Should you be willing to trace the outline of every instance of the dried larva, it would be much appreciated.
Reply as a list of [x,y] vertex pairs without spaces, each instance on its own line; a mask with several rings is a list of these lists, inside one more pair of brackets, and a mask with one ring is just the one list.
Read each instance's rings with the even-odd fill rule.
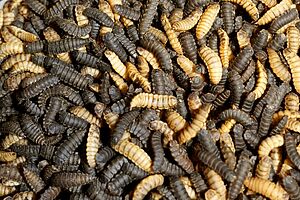
[[29,32],[25,31],[20,28],[10,25],[12,26],[8,26],[9,31],[15,35],[17,37],[24,41],[29,42],[34,42],[38,40],[37,36]]
[[6,185],[0,184],[0,195],[1,197],[6,196],[16,191],[16,187],[4,186]]
[[280,16],[273,21],[270,26],[269,31],[272,33],[274,33],[285,25],[291,22],[297,18],[298,17],[298,12],[296,8],[293,8]]
[[271,199],[280,199],[285,200],[289,199],[287,192],[279,185],[276,184],[268,180],[266,180],[259,178],[256,177],[252,178],[246,178],[246,180],[244,182],[245,186],[251,190],[258,193],[263,195]]
[[287,66],[285,66],[280,57],[278,53],[274,50],[270,48],[267,48],[268,55],[270,66],[275,75],[283,81],[287,81],[288,83],[291,79],[291,74],[288,70]]
[[153,169],[151,169],[152,161],[149,155],[142,149],[136,145],[129,141],[125,139],[126,140],[122,140],[116,144],[113,148],[118,152],[126,157],[142,169],[147,172],[149,172]]
[[88,24],[84,26],[79,26],[73,21],[65,19],[58,17],[56,17],[55,20],[55,22],[60,28],[61,29],[70,35],[77,37],[82,37],[90,33],[91,29],[91,26]]
[[134,82],[140,85],[142,85],[141,86],[145,92],[151,92],[151,87],[150,83],[146,78],[141,75],[137,69],[131,62],[127,62],[126,65],[128,77]]
[[251,92],[255,94],[255,99],[257,99],[261,97],[264,93],[266,89],[267,85],[267,79],[268,79],[266,71],[263,65],[260,61],[257,61],[256,65],[258,73],[257,82],[255,88],[255,89]]
[[128,7],[123,5],[115,5],[114,7],[114,11],[118,14],[129,19],[136,21],[140,18],[140,13],[141,15],[140,11],[133,8]]
[[226,189],[224,182],[220,176],[214,171],[208,168],[206,169],[205,169],[204,173],[206,177],[206,179],[210,188],[213,189],[218,193],[221,198],[221,199],[225,199],[227,190]]
[[20,84],[25,78],[34,76],[34,74],[29,72],[23,72],[15,74],[14,74],[7,78],[4,84],[3,83],[3,88],[6,90],[10,91],[14,91],[14,90],[18,89]]
[[139,183],[138,184],[135,189],[133,195],[132,199],[135,200],[140,200],[144,199],[144,198],[148,193],[149,192],[153,189],[157,187],[162,185],[164,182],[164,177],[160,174],[153,174],[155,175],[151,175],[145,178]]
[[155,13],[156,15],[158,4],[159,4],[159,0],[148,0],[146,4],[142,9],[141,11],[141,15],[139,21],[139,33],[140,35],[144,35],[148,30],[149,29],[154,18]]
[[200,57],[201,57],[208,69],[209,74],[210,78],[210,82],[213,84],[217,84],[220,82],[222,75],[222,65],[221,60],[217,53],[216,53],[211,49],[208,47],[204,46],[200,48],[199,52],[198,52]]
[[177,132],[183,129],[187,124],[186,120],[177,112],[173,110],[168,110],[166,114],[166,121],[170,128],[175,132]]
[[286,32],[287,38],[287,48],[296,53],[298,52],[300,44],[299,40],[300,36],[300,33],[299,29],[294,26],[289,26],[291,27],[288,27]]
[[25,114],[22,117],[21,125],[22,129],[24,132],[27,138],[28,138],[34,142],[38,144],[46,144],[46,139],[44,133],[39,125],[33,121],[33,120],[29,115]]
[[95,167],[96,165],[96,155],[101,145],[100,138],[100,132],[99,127],[93,124],[91,124],[89,130],[87,138],[86,151],[87,161],[90,167]]
[[272,164],[272,159],[268,156],[262,156],[264,157],[260,158],[259,162],[256,167],[256,169],[255,176],[262,179],[268,180],[271,172]]
[[186,18],[182,20],[178,21],[174,23],[172,23],[172,26],[175,31],[186,31],[192,29],[197,23],[200,18],[200,17],[202,13],[200,10],[201,9],[196,9]]
[[233,106],[234,106],[238,107],[240,103],[241,98],[244,87],[242,83],[242,81],[241,77],[238,73],[237,71],[233,70],[228,73],[228,80],[230,88],[230,93],[232,97],[232,102]]
[[192,162],[188,156],[187,152],[186,151],[182,146],[177,143],[178,142],[174,140],[169,142],[169,147],[171,154],[174,159],[186,172],[190,174],[191,173],[194,171],[194,167]]
[[150,27],[148,32],[149,32],[155,36],[156,38],[160,40],[160,42],[161,42],[165,45],[168,41],[168,39],[165,33],[161,30],[152,26]]
[[70,113],[71,113],[77,116],[78,117],[82,118],[89,122],[89,123],[93,124],[93,123],[99,127],[101,127],[101,121],[97,118],[84,107],[80,106],[75,106],[69,109]]
[[290,133],[286,133],[284,137],[285,148],[288,156],[294,165],[299,169],[300,165],[300,157],[298,153],[297,154],[296,145],[295,136]]
[[283,179],[283,186],[285,190],[286,190],[289,195],[289,197],[293,200],[299,199],[300,197],[300,189],[298,183],[290,176],[288,176]]
[[4,43],[0,44],[0,55],[1,53],[0,59],[2,59],[9,55],[18,54],[20,54],[24,52],[23,44],[21,43],[17,43],[14,42],[10,43]]
[[292,76],[292,80],[295,88],[298,93],[300,92],[300,85],[298,79],[299,81],[298,74],[299,74],[298,72],[300,69],[299,67],[297,67],[300,60],[299,56],[290,49],[285,49],[283,52],[283,54],[289,65],[291,72]]
[[292,92],[288,94],[285,97],[285,109],[288,110],[293,111],[291,112],[295,111],[295,112],[299,111],[299,99],[298,95]]
[[46,51],[50,54],[57,54],[66,52],[74,50],[79,48],[83,46],[88,44],[89,42],[89,40],[88,39],[76,38],[64,38],[66,39],[57,40],[59,41],[48,42]]
[[230,59],[232,53],[229,44],[229,38],[227,33],[222,29],[218,29],[218,35],[220,38],[220,48],[219,52],[221,61],[224,69],[229,67],[229,63]]
[[60,187],[56,187],[50,186],[41,194],[40,198],[41,200],[52,199],[50,200],[57,198],[61,191],[61,188]]
[[59,187],[66,188],[83,185],[87,184],[93,181],[96,178],[86,174],[82,173],[70,172],[56,172],[58,173],[54,173],[51,178],[51,182],[53,185],[54,186]]
[[176,199],[190,199],[189,195],[186,190],[184,185],[180,179],[176,177],[172,177],[171,179],[170,177],[170,185],[174,192],[174,197],[175,195]]
[[274,19],[282,14],[286,11],[290,9],[290,8],[293,3],[292,1],[288,0],[284,0],[282,1],[276,5],[272,7],[261,17],[260,18],[255,24],[262,25],[266,24],[270,22]]
[[179,39],[183,49],[184,55],[188,58],[195,64],[197,64],[197,48],[196,43],[194,37],[191,33],[187,31],[188,32],[184,32],[179,35]]
[[284,139],[282,135],[276,135],[269,137],[262,141],[262,142],[259,147],[258,152],[259,157],[261,158],[265,156],[268,156],[272,149],[279,147],[281,147],[284,143]]
[[234,30],[234,22],[235,12],[235,8],[233,4],[229,2],[222,2],[221,5],[221,15],[223,18],[224,25],[224,29],[228,35],[232,33]]
[[161,23],[164,29],[169,40],[169,42],[172,47],[176,52],[178,54],[183,54],[183,52],[182,47],[176,34],[174,29],[173,29],[171,24],[168,19],[166,14],[162,14],[161,19]]
[[189,141],[197,135],[198,131],[199,131],[204,127],[209,114],[211,110],[212,105],[210,104],[204,104],[195,114],[193,119],[191,123],[187,125],[179,132],[177,140],[178,140],[179,144],[181,144],[185,143]]
[[121,76],[125,79],[127,78],[126,70],[126,66],[125,66],[117,55],[113,52],[109,50],[106,50],[104,54],[105,54],[106,58],[107,57],[111,64],[113,69]]
[[133,98],[130,104],[131,109],[132,108],[137,107],[142,107],[156,109],[167,109],[175,107],[177,105],[177,101],[176,97],[168,95],[163,95],[144,93],[140,93]]
[[154,69],[158,69],[160,65],[157,59],[157,58],[154,57],[154,54],[148,51],[147,50],[140,47],[137,47],[137,52],[144,58],[145,58]]
[[[152,39],[150,35],[151,35],[151,33],[147,33],[141,38],[140,43],[145,49],[152,53],[156,57],[162,68],[165,72],[171,72],[173,68],[170,55],[168,51],[166,49],[162,44],[162,43],[157,40]],[[147,60],[147,57],[144,58]]]
[[171,129],[170,128],[167,123],[163,122],[164,121],[155,120],[151,122],[150,123],[149,128],[152,130],[161,132],[164,136],[163,139],[163,143],[165,147],[169,142],[173,140],[174,131]]
[[216,3],[208,6],[201,16],[199,21],[196,27],[196,37],[199,41],[201,39],[208,33],[212,26],[218,14],[220,9],[220,5]]
[[24,167],[23,168],[23,173],[25,178],[27,182],[35,193],[37,193],[39,192],[46,186],[44,181],[43,181],[41,177],[33,171],[31,171],[31,170]]

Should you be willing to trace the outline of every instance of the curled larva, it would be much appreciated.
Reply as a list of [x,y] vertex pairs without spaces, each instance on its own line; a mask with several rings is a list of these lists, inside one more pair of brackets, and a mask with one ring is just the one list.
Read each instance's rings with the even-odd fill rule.
[[176,31],[186,31],[192,29],[197,23],[200,18],[200,17],[202,13],[200,9],[196,9],[186,18],[182,20],[176,22],[172,24],[173,29]]
[[164,182],[164,176],[160,174],[153,174],[155,175],[151,175],[145,178],[137,185],[135,190],[134,191],[132,199],[135,200],[140,200],[144,199],[144,198],[150,191],[151,190],[157,187],[162,185]]

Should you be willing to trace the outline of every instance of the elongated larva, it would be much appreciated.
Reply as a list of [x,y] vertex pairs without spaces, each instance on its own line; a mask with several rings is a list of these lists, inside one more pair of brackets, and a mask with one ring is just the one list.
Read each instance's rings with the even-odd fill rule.
[[296,53],[298,52],[300,44],[300,39],[299,41],[300,36],[300,32],[299,29],[294,26],[291,26],[287,28],[287,33],[286,31],[287,39],[287,48]]
[[196,38],[199,40],[203,38],[208,32],[211,28],[218,14],[220,9],[220,5],[216,3],[208,6],[201,16],[199,21],[196,27]]
[[200,48],[199,53],[200,56],[204,62],[208,69],[209,74],[211,83],[214,84],[218,84],[220,81],[222,77],[222,65],[221,60],[217,53],[214,52],[211,48],[204,46]]
[[148,172],[152,171],[151,167],[152,165],[152,161],[149,155],[142,149],[133,143],[125,139],[117,143],[113,148],[118,152],[126,157],[134,163],[139,167],[145,171]]
[[0,44],[0,59],[2,59],[9,55],[18,54],[23,53],[24,51],[23,44],[21,43],[4,43]]
[[218,35],[220,38],[220,47],[219,52],[221,61],[224,69],[229,67],[229,63],[230,59],[232,53],[229,44],[229,38],[227,33],[222,29],[218,29]]
[[22,29],[15,26],[8,26],[8,28],[10,31],[11,32],[17,37],[24,41],[29,42],[34,42],[38,40],[38,37],[35,35],[29,32],[25,31]]
[[155,175],[151,175],[145,178],[139,183],[134,191],[132,199],[135,200],[140,200],[144,199],[144,198],[150,191],[151,190],[157,187],[162,185],[164,182],[164,177],[160,174],[153,174]]
[[179,54],[183,54],[183,51],[181,45],[177,36],[174,29],[173,29],[171,24],[168,19],[166,14],[164,14],[161,16],[161,20],[162,26],[163,26],[170,43],[173,49]]
[[270,66],[272,70],[277,77],[283,81],[285,81],[289,82],[291,79],[291,74],[288,70],[288,69],[284,64],[281,59],[278,53],[274,50],[270,48],[267,48],[268,55]]
[[288,63],[291,70],[292,78],[294,86],[297,92],[300,93],[300,77],[299,79],[300,71],[300,57],[294,52],[290,49],[285,49],[283,52],[283,54]]
[[127,62],[126,64],[128,77],[134,82],[142,86],[143,90],[146,92],[151,92],[151,87],[150,83],[146,78],[141,75],[137,69],[131,62]]
[[265,69],[261,62],[258,59],[256,64],[258,73],[257,82],[255,88],[255,89],[251,92],[255,94],[255,99],[257,99],[261,97],[264,93],[266,89],[268,81],[268,77]]
[[197,23],[200,18],[200,17],[202,13],[200,10],[201,9],[196,9],[186,18],[182,20],[176,22],[172,24],[173,29],[176,31],[186,31],[192,29]]
[[273,7],[268,10],[256,23],[256,24],[260,25],[264,25],[270,22],[274,19],[282,14],[286,11],[290,9],[290,8],[293,3],[291,0],[282,0],[282,1]]
[[100,140],[100,132],[99,127],[93,124],[91,124],[89,130],[88,136],[87,138],[86,151],[87,161],[90,167],[95,167],[96,165],[96,155],[101,145]]
[[109,50],[106,50],[104,53],[106,57],[107,57],[111,64],[114,70],[121,76],[125,79],[127,78],[126,69],[126,67],[115,53]]
[[281,186],[274,183],[268,180],[261,179],[259,178],[247,178],[244,183],[246,187],[253,191],[261,194],[273,200],[288,200],[289,198],[287,193]]
[[130,104],[131,109],[132,108],[136,107],[140,107],[156,109],[167,109],[175,107],[177,105],[177,101],[176,97],[172,96],[164,95],[153,94],[145,93],[140,93],[133,98]]

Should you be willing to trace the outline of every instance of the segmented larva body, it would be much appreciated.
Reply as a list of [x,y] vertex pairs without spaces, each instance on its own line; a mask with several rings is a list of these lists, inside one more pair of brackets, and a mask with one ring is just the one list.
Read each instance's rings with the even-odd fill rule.
[[146,195],[153,189],[159,186],[163,185],[164,181],[164,176],[160,174],[153,174],[155,175],[151,175],[145,178],[137,185],[135,190],[134,191],[132,199],[135,200],[143,200]]
[[199,40],[203,38],[208,32],[211,28],[220,10],[220,5],[216,3],[209,5],[201,16],[199,21],[196,27],[196,38]]
[[144,57],[140,56],[138,56],[137,59],[137,68],[140,73],[143,77],[148,78],[150,70],[150,68],[147,61]]
[[204,62],[208,69],[210,79],[211,83],[216,85],[217,84],[221,81],[222,75],[222,65],[221,60],[217,53],[215,52],[210,48],[206,46],[202,46],[204,47],[201,47],[198,53],[199,53],[199,55]]
[[17,158],[17,154],[14,152],[12,152],[0,151],[0,161],[3,162],[9,162],[15,160]]
[[13,25],[9,26],[8,27],[8,28],[12,34],[13,34],[17,37],[24,41],[29,42],[34,42],[38,40],[38,37],[35,35],[22,29],[15,26],[11,26]]
[[247,178],[244,182],[245,186],[251,190],[257,193],[264,195],[264,196],[273,200],[288,200],[289,198],[289,197],[286,191],[278,184],[276,184],[268,180],[266,180],[259,178],[256,177],[252,178]]
[[99,127],[101,127],[101,121],[89,112],[85,107],[81,106],[75,106],[70,109],[70,112],[78,117],[85,119],[87,121],[92,124],[96,124]]
[[116,73],[112,72],[109,72],[109,74],[112,79],[115,83],[116,85],[120,90],[124,95],[128,90],[128,86],[126,82],[125,82],[123,78]]
[[87,136],[86,150],[87,162],[90,167],[94,168],[96,165],[96,155],[101,145],[100,142],[100,132],[99,127],[94,124],[91,124],[89,129],[88,138]]
[[173,49],[179,54],[183,54],[183,50],[174,29],[173,29],[171,24],[168,19],[166,14],[162,14],[161,19],[161,23],[164,29],[169,40],[169,42]]
[[296,119],[288,119],[287,124],[286,122],[285,128],[286,128],[293,131],[300,133],[300,122]]
[[231,56],[232,58],[232,53],[231,49],[229,45],[229,39],[228,35],[222,28],[218,29],[218,34],[220,38],[220,47],[219,51],[220,57],[223,67],[223,68],[227,68],[229,67],[229,63]]
[[259,99],[264,93],[266,89],[268,82],[268,78],[267,73],[264,67],[260,61],[258,59],[256,64],[258,73],[257,82],[255,88],[255,89],[251,92],[255,94],[255,99]]
[[285,66],[280,57],[276,51],[270,48],[267,48],[267,50],[270,66],[275,75],[281,80],[287,82],[289,82],[291,79],[291,74],[286,66]]
[[192,61],[183,55],[179,55],[177,58],[177,62],[178,64],[181,68],[189,77],[193,77],[194,75],[194,73],[196,66]]
[[145,49],[141,47],[137,47],[137,52],[143,57],[147,60],[154,70],[155,69],[159,69],[160,64],[159,63],[157,59],[154,55],[154,54]]
[[258,165],[256,167],[256,174],[255,172],[256,177],[267,180],[269,179],[270,174],[272,167],[272,159],[268,156],[263,156],[259,161]]
[[183,130],[181,130],[177,138],[177,139],[180,145],[189,141],[197,135],[198,131],[199,131],[204,127],[208,116],[212,107],[212,105],[210,104],[204,104],[198,111],[195,115],[192,122],[186,126]]
[[300,58],[296,53],[289,49],[285,49],[283,52],[283,54],[289,65],[291,71],[293,83],[295,88],[298,93],[300,93],[300,62]]
[[170,128],[175,132],[177,132],[183,129],[187,124],[186,120],[177,112],[173,110],[171,110],[166,113],[167,117],[166,115],[166,121]]
[[168,39],[165,33],[161,30],[152,26],[150,27],[148,32],[152,33],[155,37],[157,37],[165,46],[168,41]]
[[4,43],[0,44],[0,60],[4,58],[9,55],[18,54],[20,54],[24,52],[23,44],[21,43],[17,43],[14,42],[10,43]]
[[219,194],[221,200],[225,200],[226,198],[226,194],[227,192],[225,184],[220,175],[219,175],[214,171],[210,169],[207,168],[204,172],[205,176],[206,176],[209,187],[214,190]]
[[137,107],[147,108],[158,109],[169,109],[174,107],[177,105],[177,101],[176,97],[169,95],[163,95],[147,93],[140,93],[133,98],[130,104],[131,109],[132,108]]
[[287,48],[296,53],[296,55],[299,49],[300,43],[300,33],[299,29],[294,26],[289,26],[287,29],[286,33],[287,37]]
[[126,67],[122,62],[118,56],[112,51],[108,50],[107,49],[104,53],[104,54],[110,62],[113,68],[122,78],[126,79],[127,77],[126,71]]
[[191,29],[196,25],[199,20],[202,13],[200,9],[196,9],[188,16],[184,19],[173,23],[172,26],[175,31],[186,31]]
[[275,0],[259,0],[268,7],[270,8],[275,6],[277,3],[277,1]]
[[257,9],[255,4],[250,0],[224,0],[222,1],[226,1],[237,4],[243,7],[246,11],[251,17],[254,21],[258,20],[259,16],[259,12],[258,9]]
[[205,194],[205,200],[217,200],[221,199],[220,195],[218,194],[216,190],[212,189],[210,189],[206,191]]
[[256,24],[260,25],[264,25],[270,22],[274,19],[279,16],[285,12],[290,9],[293,3],[291,0],[282,0],[282,1],[273,7],[268,10],[256,23]]
[[285,109],[288,110],[293,111],[291,112],[295,111],[295,112],[299,111],[299,99],[298,95],[292,92],[288,94],[287,94],[285,98]]
[[130,79],[134,82],[140,85],[142,85],[141,86],[145,92],[151,92],[151,85],[147,78],[143,77],[139,72],[135,66],[130,62],[127,62],[126,64],[127,70],[127,74]]
[[258,152],[259,157],[261,158],[269,155],[272,149],[283,146],[284,142],[284,140],[283,136],[278,134],[279,135],[276,135],[269,137],[262,141],[259,147]]
[[157,120],[153,120],[155,121],[150,122],[150,124],[149,128],[152,130],[159,131],[164,135],[163,139],[163,143],[165,147],[171,140],[173,140],[174,131],[168,126],[168,124],[162,121]]
[[12,193],[16,191],[16,187],[5,186],[4,184],[0,184],[0,196],[2,197]]
[[149,155],[142,149],[138,146],[131,142],[126,139],[123,139],[114,146],[113,148],[118,152],[126,157],[134,163],[140,168],[147,172],[151,172],[152,170],[151,165],[152,167],[152,161]]
[[43,73],[47,72],[46,71],[45,68],[35,64],[29,61],[23,61],[19,62],[13,65],[12,69],[11,70],[11,74],[19,73],[27,71],[30,72],[38,74]]

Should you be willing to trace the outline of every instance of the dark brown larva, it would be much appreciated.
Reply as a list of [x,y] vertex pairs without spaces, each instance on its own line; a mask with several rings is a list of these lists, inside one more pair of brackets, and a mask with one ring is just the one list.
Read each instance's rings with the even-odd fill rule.
[[106,33],[102,38],[107,48],[116,53],[118,57],[119,57],[121,61],[125,63],[126,62],[128,57],[126,52],[124,48],[123,48],[121,44],[118,40],[117,38],[113,33],[109,32],[110,33]]
[[246,68],[249,63],[251,59],[253,54],[254,54],[254,51],[252,47],[245,47],[237,56],[233,61],[230,67],[234,70],[238,72],[239,74]]
[[82,27],[79,26],[74,22],[70,20],[65,19],[58,17],[56,17],[55,20],[56,24],[64,31],[70,35],[77,37],[81,37],[86,35],[90,33],[91,29],[91,26],[88,24]]
[[81,173],[63,172],[56,172],[58,173],[54,173],[51,178],[51,182],[54,186],[59,187],[66,188],[78,186],[87,184],[93,181],[95,177],[89,176],[91,175]]
[[113,27],[113,22],[111,18],[105,13],[104,13],[98,9],[94,8],[86,8],[83,12],[83,14],[90,18],[94,19],[94,20],[103,25],[107,27]]
[[150,27],[155,15],[157,11],[158,3],[159,5],[159,0],[148,0],[144,6],[143,8],[142,6],[141,15],[139,21],[139,33],[140,35],[144,35],[148,30]]
[[247,113],[238,109],[229,109],[224,111],[219,115],[219,119],[221,120],[234,119],[238,122],[242,124],[242,125],[246,127],[252,125],[256,123],[256,121]]
[[79,48],[83,46],[88,44],[89,42],[89,40],[88,39],[76,38],[64,38],[66,39],[57,40],[59,41],[48,42],[46,51],[50,54],[57,54],[66,52],[74,50]]
[[297,152],[296,147],[296,140],[295,136],[291,133],[286,133],[284,137],[285,148],[288,156],[292,162],[298,169],[299,171],[300,167],[300,156]]
[[129,19],[137,21],[140,17],[140,11],[133,8],[128,7],[123,5],[115,5],[114,8],[115,12]]
[[296,8],[293,8],[276,19],[271,23],[269,30],[272,33],[274,33],[285,25],[291,22],[297,18],[298,17],[298,12]]

